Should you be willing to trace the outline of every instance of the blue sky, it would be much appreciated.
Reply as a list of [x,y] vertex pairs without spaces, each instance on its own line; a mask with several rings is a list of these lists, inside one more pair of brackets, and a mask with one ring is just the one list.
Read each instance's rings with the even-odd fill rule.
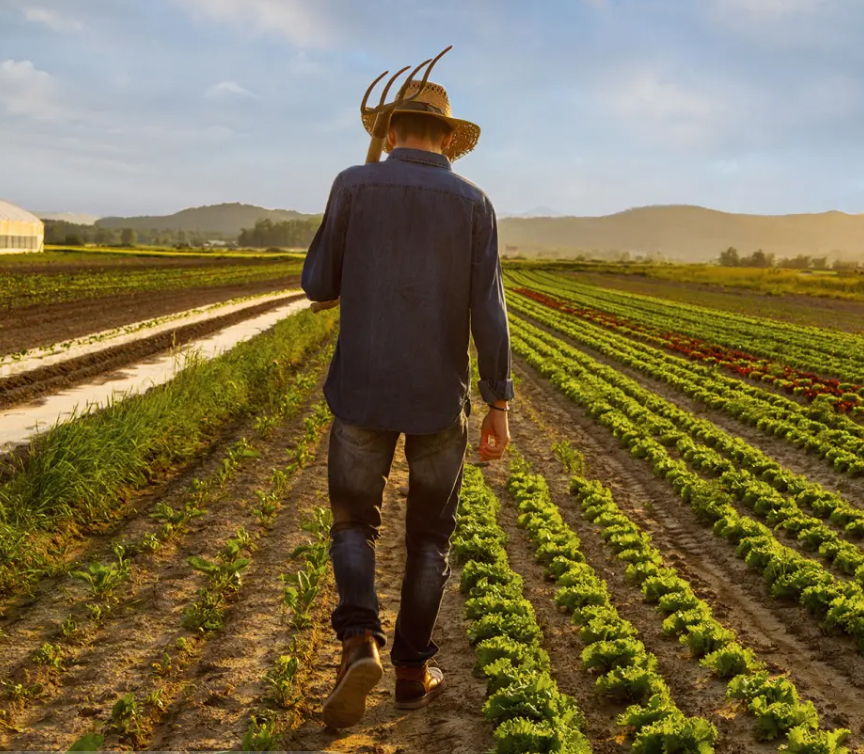
[[368,140],[359,121],[358,104],[365,86],[386,67],[393,70],[454,45],[434,77],[448,87],[456,115],[477,121],[483,130],[478,150],[457,163],[456,169],[486,189],[501,215],[546,206],[567,214],[599,215],[648,204],[699,204],[729,211],[777,214],[831,210],[864,213],[864,2],[853,0],[399,0],[360,3],[354,0],[0,0],[0,197],[31,209],[123,215],[169,213],[188,206],[234,201],[320,212],[335,173],[364,159]]

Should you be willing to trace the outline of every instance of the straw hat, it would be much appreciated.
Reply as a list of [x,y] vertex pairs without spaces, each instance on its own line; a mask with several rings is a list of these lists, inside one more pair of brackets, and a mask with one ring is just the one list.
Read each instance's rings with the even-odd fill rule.
[[[452,142],[444,153],[452,162],[473,150],[479,141],[480,127],[472,122],[452,117],[448,96],[444,86],[429,81],[416,99],[395,110],[394,114],[402,112],[409,112],[428,115],[448,123],[454,130]],[[376,115],[364,113],[362,117],[364,126],[369,134],[372,135]],[[404,95],[409,96],[417,92],[421,82],[412,81]],[[391,149],[389,142],[385,141],[384,149],[389,153]]]

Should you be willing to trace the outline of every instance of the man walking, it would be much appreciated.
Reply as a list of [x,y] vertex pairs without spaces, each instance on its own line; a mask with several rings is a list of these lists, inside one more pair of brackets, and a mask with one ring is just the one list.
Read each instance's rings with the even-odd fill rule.
[[[381,520],[382,498],[398,438],[404,433],[409,475],[406,522],[406,563],[391,658],[396,671],[395,707],[413,710],[424,706],[444,688],[443,672],[427,663],[438,652],[432,635],[449,573],[448,552],[454,530],[467,440],[466,417],[470,411],[469,330],[477,347],[481,395],[490,408],[482,423],[480,453],[485,460],[500,459],[509,440],[507,413],[514,392],[510,376],[510,345],[493,207],[481,189],[452,172],[450,163],[473,149],[479,138],[478,126],[452,117],[445,88],[429,81],[416,100],[404,103],[393,115],[387,143],[388,160],[345,169],[334,182],[321,226],[310,246],[301,283],[315,310],[341,305],[340,333],[325,387],[326,398],[335,417],[329,440],[329,491],[332,509],[331,554],[339,598],[331,623],[344,648],[335,688],[323,705],[324,721],[333,728],[347,727],[362,720],[367,696],[383,675],[378,649],[385,645],[375,588],[375,545]],[[371,134],[374,116],[363,121]]]

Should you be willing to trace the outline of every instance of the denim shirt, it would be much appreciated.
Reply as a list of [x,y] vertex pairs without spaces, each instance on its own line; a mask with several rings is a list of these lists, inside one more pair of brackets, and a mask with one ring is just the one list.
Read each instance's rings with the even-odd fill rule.
[[469,331],[477,347],[481,394],[487,403],[512,399],[510,340],[498,248],[496,215],[490,201],[478,187],[454,173],[446,156],[421,150],[395,148],[386,161],[348,168],[335,178],[322,223],[308,251],[302,275],[302,287],[311,301],[341,300],[340,332],[324,391],[332,412],[344,422],[369,428],[415,434],[432,434],[452,425],[469,405]]

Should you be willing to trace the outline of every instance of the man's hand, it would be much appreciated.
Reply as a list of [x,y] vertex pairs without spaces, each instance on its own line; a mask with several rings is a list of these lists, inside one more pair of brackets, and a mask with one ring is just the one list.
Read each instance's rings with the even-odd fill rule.
[[331,301],[319,302],[312,302],[310,309],[314,313],[330,309],[337,307],[340,303],[340,299],[336,299]]
[[[479,449],[481,460],[485,461],[498,460],[502,457],[506,448],[510,441],[508,414],[506,410],[500,410],[490,407],[487,414],[482,423],[480,445]],[[505,409],[509,406],[506,401],[497,401],[494,405],[501,409]]]

